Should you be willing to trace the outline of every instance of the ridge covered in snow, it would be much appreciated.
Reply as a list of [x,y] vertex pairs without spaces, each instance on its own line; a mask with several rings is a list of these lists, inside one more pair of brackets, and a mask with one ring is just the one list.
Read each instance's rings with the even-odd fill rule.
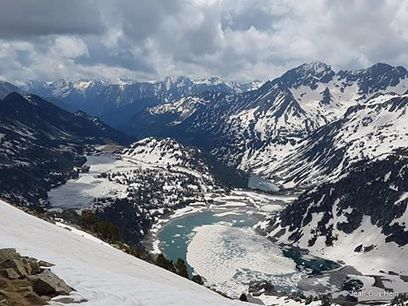
[[287,156],[274,174],[287,179],[284,184],[291,185],[312,185],[316,181],[333,180],[337,179],[347,172],[352,164],[364,160],[368,161],[378,158],[384,158],[400,149],[405,149],[408,142],[408,95],[385,94],[377,96],[360,105],[349,108],[346,114],[338,120],[320,129],[301,142],[292,155]]
[[336,260],[341,260],[365,273],[379,273],[383,271],[391,271],[403,275],[407,275],[406,262],[400,262],[395,258],[407,258],[408,230],[408,183],[407,179],[408,167],[408,161],[406,153],[397,154],[372,161],[363,161],[357,164],[339,179],[329,183],[324,183],[304,193],[268,224],[263,224],[269,236],[281,242],[304,248],[314,254]]
[[[245,92],[240,94],[225,94],[211,95],[199,94],[170,103],[151,108],[144,114],[131,120],[129,129],[137,134],[143,125],[156,126],[151,132],[159,136],[171,135],[189,141],[202,147],[224,162],[236,167],[269,176],[279,164],[296,146],[303,139],[315,131],[341,118],[350,107],[374,103],[372,99],[379,94],[404,94],[408,88],[408,71],[404,68],[381,64],[377,64],[363,70],[334,72],[328,64],[316,62],[299,66],[274,79],[263,84],[258,90]],[[157,126],[162,126],[160,131]]]
[[[146,138],[132,144],[113,155],[101,152],[97,155],[87,156],[87,172],[48,193],[50,205],[55,208],[62,209],[86,209],[94,211],[96,216],[113,223],[117,226],[121,237],[128,244],[139,244],[148,233],[154,223],[179,209],[187,207],[196,203],[207,204],[208,194],[217,193],[225,193],[236,184],[235,179],[245,186],[248,180],[245,176],[241,177],[235,170],[216,165],[196,148],[186,146],[170,138],[161,139],[151,138]],[[224,177],[218,173],[225,171]]]
[[225,81],[217,77],[213,77],[202,79],[193,79],[183,76],[171,76],[159,81],[142,81],[127,79],[120,79],[116,81],[96,80],[60,80],[53,82],[29,81],[21,88],[26,92],[34,93],[41,96],[58,100],[71,107],[84,110],[92,115],[103,115],[107,112],[112,112],[116,109],[134,104],[141,104],[146,106],[178,100],[183,97],[208,91],[213,92],[238,93],[257,89],[263,83],[259,81],[249,82]]
[[16,93],[12,93],[0,101],[0,193],[3,198],[8,198],[23,203],[37,205],[46,199],[46,192],[51,188],[64,182],[68,178],[77,175],[75,168],[82,166],[83,161],[82,153],[91,145],[109,142],[126,142],[129,138],[101,122],[83,113],[72,114],[59,108],[53,104],[33,95],[24,97]]

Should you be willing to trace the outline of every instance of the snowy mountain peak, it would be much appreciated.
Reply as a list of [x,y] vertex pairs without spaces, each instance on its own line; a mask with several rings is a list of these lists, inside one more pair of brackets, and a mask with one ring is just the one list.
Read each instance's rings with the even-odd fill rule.
[[404,67],[398,66],[393,66],[382,63],[377,63],[365,69],[350,71],[339,71],[337,75],[342,82],[350,86],[354,83],[358,85],[359,89],[359,93],[363,99],[376,92],[385,90],[400,93],[406,91],[408,80],[408,72]]
[[334,77],[335,73],[329,65],[319,62],[313,62],[309,63],[306,63],[288,71],[275,81],[279,82],[284,86],[288,88],[297,88],[302,85],[310,87],[312,89],[316,89],[318,83],[327,83]]
[[194,83],[197,84],[217,85],[218,85],[226,83],[225,81],[218,77],[214,76],[212,77],[210,77],[202,79],[193,80]]
[[254,81],[245,82],[237,81],[231,81],[227,84],[237,93],[241,93],[250,91],[257,90],[265,84],[265,81],[258,80],[254,80]]
[[190,78],[182,76],[176,76],[172,75],[174,76],[169,76],[165,78],[163,82],[165,86],[166,89],[169,90],[172,88],[176,87],[177,89],[178,87],[191,86],[192,84],[192,82]]
[[383,75],[387,73],[394,72],[398,73],[402,76],[406,76],[407,75],[407,71],[404,67],[400,66],[394,66],[384,63],[377,63],[366,69],[364,70],[367,72],[377,74],[383,74]]
[[281,177],[287,177],[286,184],[309,185],[317,181],[337,179],[347,172],[352,165],[362,160],[383,159],[397,150],[405,148],[408,141],[408,121],[406,110],[408,106],[408,96],[388,95],[379,95],[366,103],[350,107],[340,119],[317,130],[304,140],[291,155],[287,156],[284,163],[280,167],[277,172],[281,171]]
[[327,71],[331,71],[331,66],[325,63],[317,61],[312,61],[314,62],[311,62],[303,64],[296,68],[294,69],[299,69],[306,73],[309,73],[318,75]]

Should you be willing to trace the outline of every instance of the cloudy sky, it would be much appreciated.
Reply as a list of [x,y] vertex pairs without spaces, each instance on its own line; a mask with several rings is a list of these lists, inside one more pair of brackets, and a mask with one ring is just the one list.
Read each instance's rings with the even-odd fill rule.
[[377,62],[408,66],[408,0],[206,0],[13,0],[0,0],[0,78],[15,82],[31,79],[44,80],[88,78],[118,78],[159,79],[169,75],[188,75],[194,77],[218,76],[229,79],[245,80],[254,79],[269,79],[298,64],[316,60],[326,62],[336,69],[362,68]]

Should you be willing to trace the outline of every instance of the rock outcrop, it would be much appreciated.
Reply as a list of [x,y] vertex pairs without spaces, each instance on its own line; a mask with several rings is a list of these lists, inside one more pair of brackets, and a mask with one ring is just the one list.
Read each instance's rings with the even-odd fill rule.
[[52,298],[59,295],[67,295],[74,290],[67,285],[64,281],[57,276],[48,269],[48,268],[54,265],[44,261],[38,261],[37,259],[20,255],[15,249],[9,248],[5,249],[0,249],[0,305],[23,305],[44,305]]

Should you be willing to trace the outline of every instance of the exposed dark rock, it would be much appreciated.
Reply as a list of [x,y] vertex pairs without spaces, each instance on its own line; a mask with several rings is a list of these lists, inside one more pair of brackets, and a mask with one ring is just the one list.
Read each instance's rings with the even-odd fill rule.
[[375,287],[380,288],[386,290],[390,290],[386,288],[384,284],[384,281],[386,281],[386,279],[382,277],[377,275],[373,275],[372,277],[374,278],[374,282],[373,287]]
[[349,279],[345,281],[342,286],[342,290],[349,291],[358,291],[364,286],[363,282],[357,279]]
[[265,281],[258,281],[250,284],[249,288],[249,292],[250,292],[252,296],[256,297],[262,294],[267,294],[265,295],[272,294],[276,294],[276,290],[274,286],[270,283]]
[[16,270],[11,268],[7,268],[5,269],[1,269],[0,272],[0,276],[10,279],[16,279],[20,278],[20,274],[16,272]]
[[29,266],[21,259],[8,258],[3,260],[0,263],[0,270],[8,270],[10,269],[17,273],[20,279],[21,278],[28,277],[30,274],[31,269],[29,269]]
[[358,253],[362,251],[363,247],[363,245],[361,244],[355,248],[354,251],[354,252],[358,252]]
[[[395,154],[385,159],[371,162],[363,161],[354,165],[347,175],[335,182],[323,184],[316,188],[304,193],[292,204],[282,211],[280,215],[280,224],[282,228],[288,228],[291,233],[289,239],[296,242],[304,235],[310,235],[309,246],[313,246],[319,236],[325,237],[326,245],[330,246],[335,242],[339,231],[350,234],[359,229],[364,216],[368,216],[372,224],[380,228],[387,242],[394,242],[401,246],[408,245],[408,233],[406,225],[392,222],[403,215],[408,204],[408,200],[402,197],[404,193],[408,191],[408,180],[404,179],[408,176],[408,158],[403,154]],[[354,252],[370,252],[376,247],[372,244],[357,244]],[[315,227],[306,233],[303,228],[320,214],[321,216]],[[341,216],[347,221],[336,222],[330,226],[326,226]],[[334,207],[336,208],[336,216],[332,215]],[[387,184],[384,183],[384,177],[387,177]],[[396,186],[391,188],[388,186]]]
[[74,290],[67,285],[64,281],[50,271],[41,267],[50,266],[53,264],[43,261],[38,262],[35,258],[21,256],[15,249],[0,249],[0,305],[43,305],[53,297],[60,295],[67,295]]
[[242,295],[239,297],[240,302],[241,301],[247,302],[248,300],[246,294],[242,293],[244,294],[240,294]]
[[326,105],[332,104],[331,103],[333,99],[331,95],[330,91],[328,87],[326,87],[324,91],[322,93],[322,97],[321,104]]
[[67,285],[64,281],[48,270],[43,270],[41,273],[30,276],[30,280],[32,281],[33,291],[41,296],[45,295],[46,296],[51,296],[51,297],[59,295],[66,295],[73,291],[73,289]]
[[11,248],[3,248],[5,249],[0,249],[0,258],[4,259],[7,258],[16,258],[14,257],[20,256],[19,255],[16,250],[17,249]]
[[41,260],[39,262],[38,260],[38,265],[41,267],[49,267],[47,268],[55,266],[54,264]]
[[408,283],[408,275],[400,275],[400,277],[403,281]]

